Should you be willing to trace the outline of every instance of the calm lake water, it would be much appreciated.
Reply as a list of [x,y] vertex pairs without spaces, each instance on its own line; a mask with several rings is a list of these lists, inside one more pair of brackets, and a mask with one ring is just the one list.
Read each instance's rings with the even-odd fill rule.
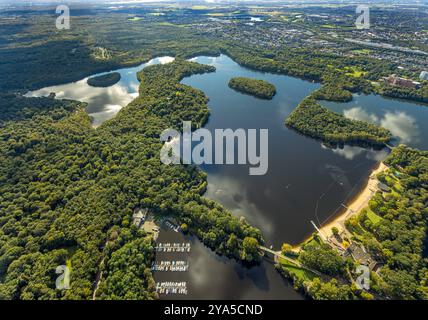
[[[226,56],[216,57],[199,57],[191,60],[215,66],[218,71],[208,74],[191,76],[181,82],[201,90],[209,97],[210,117],[205,127],[212,131],[216,129],[269,129],[269,169],[265,176],[250,176],[246,165],[205,165],[201,168],[208,173],[208,190],[206,196],[221,203],[236,215],[246,217],[249,222],[262,230],[267,244],[278,250],[283,242],[298,243],[313,232],[311,221],[321,224],[341,211],[341,204],[352,199],[366,182],[371,170],[388,154],[386,150],[377,151],[348,146],[333,150],[323,146],[320,142],[300,135],[284,127],[284,120],[303,98],[320,86],[295,78],[252,71],[241,67]],[[265,261],[259,266],[248,269],[233,260],[218,256],[195,239],[163,228],[158,243],[191,242],[191,253],[157,253],[157,261],[183,260],[189,262],[189,272],[154,272],[156,282],[187,282],[188,295],[168,295],[161,298],[186,299],[299,299],[303,298],[274,269],[271,263]],[[385,126],[397,136],[397,141],[416,147],[426,149],[428,110],[419,105],[385,99],[379,96],[355,96],[354,101],[344,104],[321,102],[326,106],[351,118],[366,120]],[[117,71],[122,75],[121,81],[110,88],[94,88],[87,86],[85,79],[74,83],[42,89],[28,95],[45,95],[55,91],[58,98],[69,98],[89,102],[88,111],[94,118],[96,125],[114,116],[117,111],[135,97],[138,91],[138,84],[135,73],[146,65]],[[274,84],[278,93],[270,102],[235,92],[228,87],[228,81],[234,76],[243,76],[266,80]],[[170,57],[151,60],[148,64],[168,62]]]
[[420,105],[398,100],[394,100],[385,98],[372,94],[373,95],[354,95],[353,101],[346,103],[322,102],[322,104],[330,109],[343,114],[347,117],[354,119],[370,122],[384,127],[390,130],[396,138],[396,143],[401,143],[424,150],[428,150],[428,125],[428,105]]
[[172,62],[174,58],[170,57],[160,57],[135,67],[116,70],[121,76],[120,81],[114,85],[106,88],[91,87],[87,83],[88,78],[108,74],[109,72],[99,73],[75,82],[54,86],[47,87],[27,93],[26,96],[33,97],[46,96],[53,92],[56,94],[56,98],[61,99],[72,99],[88,103],[86,110],[93,120],[93,125],[96,127],[105,121],[114,117],[120,109],[128,104],[138,96],[138,91],[139,83],[135,74],[147,65]]
[[[377,162],[385,157],[387,151],[374,151],[356,147],[346,147],[342,149],[332,150],[325,147],[318,141],[302,136],[284,126],[285,119],[304,97],[319,88],[319,84],[315,84],[295,78],[252,71],[239,66],[225,55],[214,58],[202,57],[193,60],[202,63],[214,65],[217,69],[216,73],[193,76],[183,80],[184,83],[202,90],[210,99],[209,104],[211,115],[205,127],[211,131],[220,128],[269,129],[269,170],[265,176],[249,176],[247,166],[231,165],[208,165],[202,167],[208,174],[208,190],[207,197],[217,200],[238,215],[246,217],[248,221],[261,229],[268,244],[278,249],[283,242],[298,243],[313,231],[311,220],[321,223],[340,207],[341,203],[359,191],[361,185]],[[228,81],[235,76],[251,77],[268,81],[276,86],[278,94],[270,101],[262,100],[236,92],[228,87]]]

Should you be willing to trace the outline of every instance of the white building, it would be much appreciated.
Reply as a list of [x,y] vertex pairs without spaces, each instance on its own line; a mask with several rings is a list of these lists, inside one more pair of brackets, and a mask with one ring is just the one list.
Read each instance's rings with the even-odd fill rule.
[[424,80],[428,81],[428,71],[422,71],[420,75],[420,79],[423,80]]

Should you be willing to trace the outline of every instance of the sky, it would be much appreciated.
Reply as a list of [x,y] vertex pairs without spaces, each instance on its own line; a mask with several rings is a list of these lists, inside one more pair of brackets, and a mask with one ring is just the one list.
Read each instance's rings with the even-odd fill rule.
[[321,2],[326,3],[330,2],[339,3],[337,2],[346,3],[355,3],[359,2],[366,3],[379,3],[383,2],[392,3],[423,3],[428,4],[428,0],[330,0],[332,1],[326,0],[204,0],[137,0],[32,0],[34,1],[26,0],[0,0],[0,4],[30,4],[31,1],[33,4],[42,3],[56,3],[60,4],[73,3],[121,3],[130,3],[169,2],[204,2],[208,3],[235,2],[274,2],[293,3],[312,2],[310,3]]

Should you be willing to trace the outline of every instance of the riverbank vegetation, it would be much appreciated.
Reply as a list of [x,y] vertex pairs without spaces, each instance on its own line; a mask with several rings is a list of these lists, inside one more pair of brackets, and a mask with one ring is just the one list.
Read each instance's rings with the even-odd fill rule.
[[228,84],[230,88],[242,93],[252,95],[259,98],[264,99],[271,100],[276,93],[276,89],[274,85],[266,81],[253,79],[242,77],[235,77],[230,80]]
[[92,86],[93,87],[108,87],[113,85],[120,81],[121,77],[120,73],[116,72],[114,72],[108,74],[90,78],[87,81],[88,85]]
[[383,84],[378,87],[376,91],[380,94],[387,97],[400,99],[411,100],[428,104],[428,84],[419,89],[413,89],[396,87]]
[[325,274],[333,276],[339,276],[345,274],[345,262],[335,251],[331,249],[329,245],[320,242],[312,241],[305,245],[299,257],[300,262],[304,265],[308,267],[319,271]]
[[346,90],[341,87],[329,83],[324,85],[319,89],[315,91],[312,95],[316,100],[336,101],[337,102],[348,102],[352,100],[353,98],[352,94],[350,91]]
[[105,249],[105,254],[108,258],[106,263],[100,266],[102,274],[99,287],[96,293],[96,299],[133,300],[148,300],[157,299],[156,286],[151,274],[151,265],[154,260],[154,246],[153,239],[138,233],[135,229],[128,231],[117,228],[109,233],[110,238]]
[[388,130],[365,122],[349,119],[326,108],[318,104],[314,98],[311,96],[304,99],[298,106],[289,116],[286,120],[286,125],[305,135],[321,140],[332,145],[343,144],[351,144],[375,146],[381,146],[389,141],[392,136]]

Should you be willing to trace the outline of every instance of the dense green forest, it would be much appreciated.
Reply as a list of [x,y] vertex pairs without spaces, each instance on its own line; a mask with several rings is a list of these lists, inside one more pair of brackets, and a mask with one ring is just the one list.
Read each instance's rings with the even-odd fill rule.
[[346,67],[341,71],[337,70],[330,70],[322,79],[323,84],[321,88],[317,90],[313,93],[313,97],[318,100],[324,100],[342,102],[347,102],[353,99],[352,93],[364,93],[369,94],[373,89],[371,83],[367,80],[360,77],[353,76],[348,73],[350,69]]
[[333,276],[343,276],[345,273],[345,263],[343,259],[327,244],[320,242],[312,241],[305,245],[300,255],[299,254],[299,259],[304,265],[319,271],[325,274]]
[[334,145],[343,143],[352,144],[374,146],[381,146],[389,141],[392,136],[388,130],[362,121],[353,120],[331,111],[326,108],[319,105],[313,97],[309,96],[303,100],[293,112],[289,116],[286,120],[286,125],[296,130],[301,133]]
[[328,84],[323,85],[320,89],[316,90],[312,95],[315,99],[320,100],[334,101],[341,102],[348,102],[352,100],[353,98],[352,93],[349,91],[337,86],[333,84],[328,83]]
[[242,77],[235,77],[230,80],[228,84],[230,88],[242,93],[252,95],[256,97],[271,100],[276,93],[276,89],[274,85],[266,81]]
[[[180,128],[182,120],[188,120],[199,126],[208,118],[207,98],[202,92],[179,83],[183,77],[195,73],[212,72],[212,67],[177,59],[173,64],[150,66],[139,73],[141,96],[124,109],[113,119],[94,130],[82,104],[71,101],[62,101],[46,98],[3,97],[1,109],[7,111],[2,113],[0,135],[0,212],[0,298],[5,299],[91,299],[97,274],[102,268],[105,274],[97,292],[97,298],[156,298],[151,273],[147,271],[153,256],[150,241],[131,224],[133,210],[137,207],[148,208],[157,214],[172,216],[180,223],[186,223],[190,232],[196,235],[208,246],[218,253],[251,263],[261,258],[253,246],[263,242],[260,231],[248,225],[214,202],[202,197],[206,187],[206,175],[196,167],[179,165],[166,166],[160,163],[159,152],[162,146],[159,136],[163,130],[171,127]],[[65,264],[71,266],[71,290],[55,291],[55,267]],[[123,280],[134,276],[138,278],[128,282]],[[132,254],[136,249],[140,253],[136,256]]]
[[120,73],[116,72],[114,72],[108,74],[90,78],[87,81],[88,85],[92,86],[93,87],[108,87],[113,85],[120,81],[121,77]]
[[[0,91],[16,91],[35,90],[40,88],[79,80],[96,73],[106,72],[119,68],[136,66],[158,56],[179,56],[188,57],[205,54],[216,55],[220,54],[219,45],[210,40],[202,37],[189,29],[170,26],[165,26],[155,22],[144,22],[144,26],[129,20],[129,16],[125,13],[103,14],[103,19],[95,19],[89,12],[85,12],[80,16],[73,16],[73,29],[52,32],[52,28],[55,24],[55,16],[50,14],[22,15],[18,20],[6,19],[0,21],[0,28],[4,28],[5,32],[0,35]],[[15,41],[19,37],[20,41]]]
[[428,84],[419,89],[411,89],[389,86],[384,84],[379,86],[376,91],[380,94],[388,97],[402,99],[411,100],[420,102],[424,103],[428,103]]
[[[390,192],[383,193],[379,192],[369,201],[369,207],[358,216],[348,222],[347,226],[354,232],[356,239],[360,240],[371,255],[383,264],[374,290],[389,297],[401,299],[428,299],[428,263],[424,246],[426,239],[428,220],[428,211],[427,207],[428,195],[428,152],[409,148],[402,145],[394,149],[392,153],[385,162],[391,168],[388,172],[379,176],[380,180],[391,188]],[[373,214],[378,218],[373,220]]]
[[158,298],[156,291],[155,281],[153,280],[150,267],[154,259],[154,246],[152,237],[145,237],[141,234],[136,233],[135,230],[120,232],[120,228],[112,228],[109,234],[109,240],[105,249],[105,254],[108,258],[107,261],[100,266],[103,275],[98,289],[96,292],[96,299],[111,299],[118,300],[122,299],[131,300],[149,300]]

